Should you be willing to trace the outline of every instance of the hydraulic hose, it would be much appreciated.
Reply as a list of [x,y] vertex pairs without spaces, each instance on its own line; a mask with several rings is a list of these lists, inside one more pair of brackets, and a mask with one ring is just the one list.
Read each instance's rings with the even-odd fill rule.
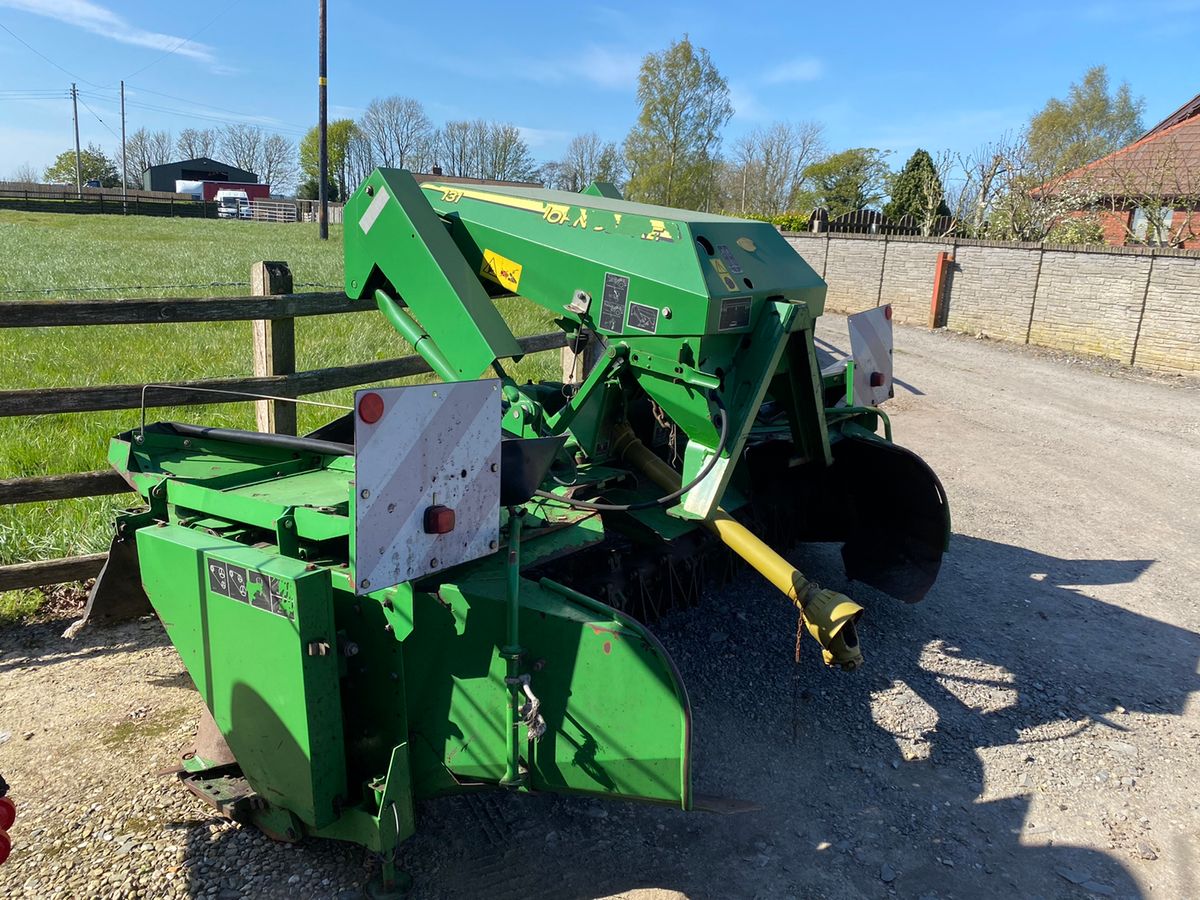
[[[711,456],[695,477],[688,483],[657,499],[630,504],[606,504],[574,499],[541,490],[535,491],[535,496],[560,502],[579,509],[603,512],[630,512],[669,505],[702,482],[713,469],[728,443],[728,417],[726,409],[719,396],[714,392],[711,397],[719,412],[720,420],[719,433],[717,443]],[[628,447],[631,443],[627,441],[623,447]],[[633,442],[637,440],[629,433]]]

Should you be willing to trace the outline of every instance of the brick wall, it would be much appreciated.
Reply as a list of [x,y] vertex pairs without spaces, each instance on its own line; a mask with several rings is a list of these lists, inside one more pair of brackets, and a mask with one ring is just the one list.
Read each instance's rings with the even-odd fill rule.
[[964,241],[953,243],[934,239],[864,235],[787,234],[788,241],[828,283],[827,311],[849,313],[891,302],[897,322],[927,325],[938,251],[954,252],[954,261],[945,288],[948,327],[956,331],[1105,357],[1165,372],[1200,373],[1200,252],[1147,248],[1070,248],[1008,242]]

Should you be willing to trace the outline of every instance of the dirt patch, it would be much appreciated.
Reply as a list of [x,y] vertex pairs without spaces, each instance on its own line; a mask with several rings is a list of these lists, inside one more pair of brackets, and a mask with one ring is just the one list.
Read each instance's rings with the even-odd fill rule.
[[[951,501],[955,535],[939,581],[924,603],[907,608],[844,580],[835,548],[814,545],[791,554],[802,570],[864,602],[866,669],[849,675],[824,669],[810,641],[799,666],[792,661],[795,619],[775,594],[750,576],[655,626],[684,676],[694,708],[695,790],[756,803],[758,812],[722,816],[576,798],[472,795],[421,804],[418,835],[404,846],[401,863],[418,878],[414,897],[979,897],[1200,896],[1200,815],[1194,786],[1200,773],[1200,596],[1200,553],[1200,390],[1194,381],[1162,379],[973,339],[903,328],[897,330],[897,373],[904,383],[891,407],[898,441],[920,452],[943,478]],[[21,806],[11,861],[0,869],[0,891],[10,896],[351,897],[374,868],[367,854],[350,845],[311,841],[292,848],[213,817],[172,778],[158,776],[189,738],[199,704],[160,628],[148,622],[61,641],[58,626],[28,625],[0,631],[0,766]],[[824,338],[842,339],[836,320],[823,325]]]

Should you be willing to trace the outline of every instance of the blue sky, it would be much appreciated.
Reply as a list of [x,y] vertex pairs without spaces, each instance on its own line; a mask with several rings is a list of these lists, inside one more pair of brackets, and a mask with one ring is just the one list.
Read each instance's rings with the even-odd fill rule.
[[[418,98],[434,120],[483,117],[518,123],[539,160],[556,157],[574,133],[591,130],[620,141],[636,117],[636,75],[640,58],[686,33],[708,51],[729,82],[736,111],[725,138],[776,119],[822,122],[831,149],[868,145],[894,151],[896,167],[917,147],[966,151],[1021,125],[1051,96],[1061,96],[1088,66],[1102,63],[1146,100],[1146,125],[1161,119],[1200,90],[1178,48],[1197,45],[1200,0],[1060,3],[715,3],[703,0],[603,4],[474,2],[403,4],[354,0],[329,0],[330,116],[356,116],[372,97],[398,93]],[[0,179],[26,161],[40,168],[72,143],[68,83],[78,80],[87,108],[80,107],[81,140],[115,149],[119,127],[115,87],[122,77],[127,83],[129,130],[201,128],[227,121],[251,121],[296,138],[316,120],[316,2],[209,0],[207,4],[106,0],[0,0]]]

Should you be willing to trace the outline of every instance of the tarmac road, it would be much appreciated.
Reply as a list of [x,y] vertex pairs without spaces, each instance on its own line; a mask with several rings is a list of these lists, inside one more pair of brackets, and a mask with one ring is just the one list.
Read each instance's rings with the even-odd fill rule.
[[[749,575],[655,627],[683,673],[694,707],[695,791],[752,801],[759,811],[722,816],[578,799],[477,795],[422,804],[418,836],[405,846],[402,862],[418,879],[413,897],[812,897],[1200,897],[1200,547],[1200,384],[939,332],[897,327],[895,365],[902,384],[890,406],[897,441],[917,451],[939,474],[950,498],[955,534],[939,580],[925,602],[909,608],[845,581],[835,548],[813,545],[791,554],[800,569],[864,602],[865,669],[849,674],[825,670],[810,640],[799,665],[792,663],[795,617],[772,590]],[[187,738],[196,704],[173,650],[147,622],[69,644],[56,638],[62,624],[0,631],[0,732],[0,771],[23,792],[12,861],[0,869],[0,893],[13,896],[349,897],[371,868],[359,850],[330,842],[280,848],[255,832],[219,822],[171,780],[153,777]],[[819,334],[833,345],[846,346],[843,319],[827,317]]]

